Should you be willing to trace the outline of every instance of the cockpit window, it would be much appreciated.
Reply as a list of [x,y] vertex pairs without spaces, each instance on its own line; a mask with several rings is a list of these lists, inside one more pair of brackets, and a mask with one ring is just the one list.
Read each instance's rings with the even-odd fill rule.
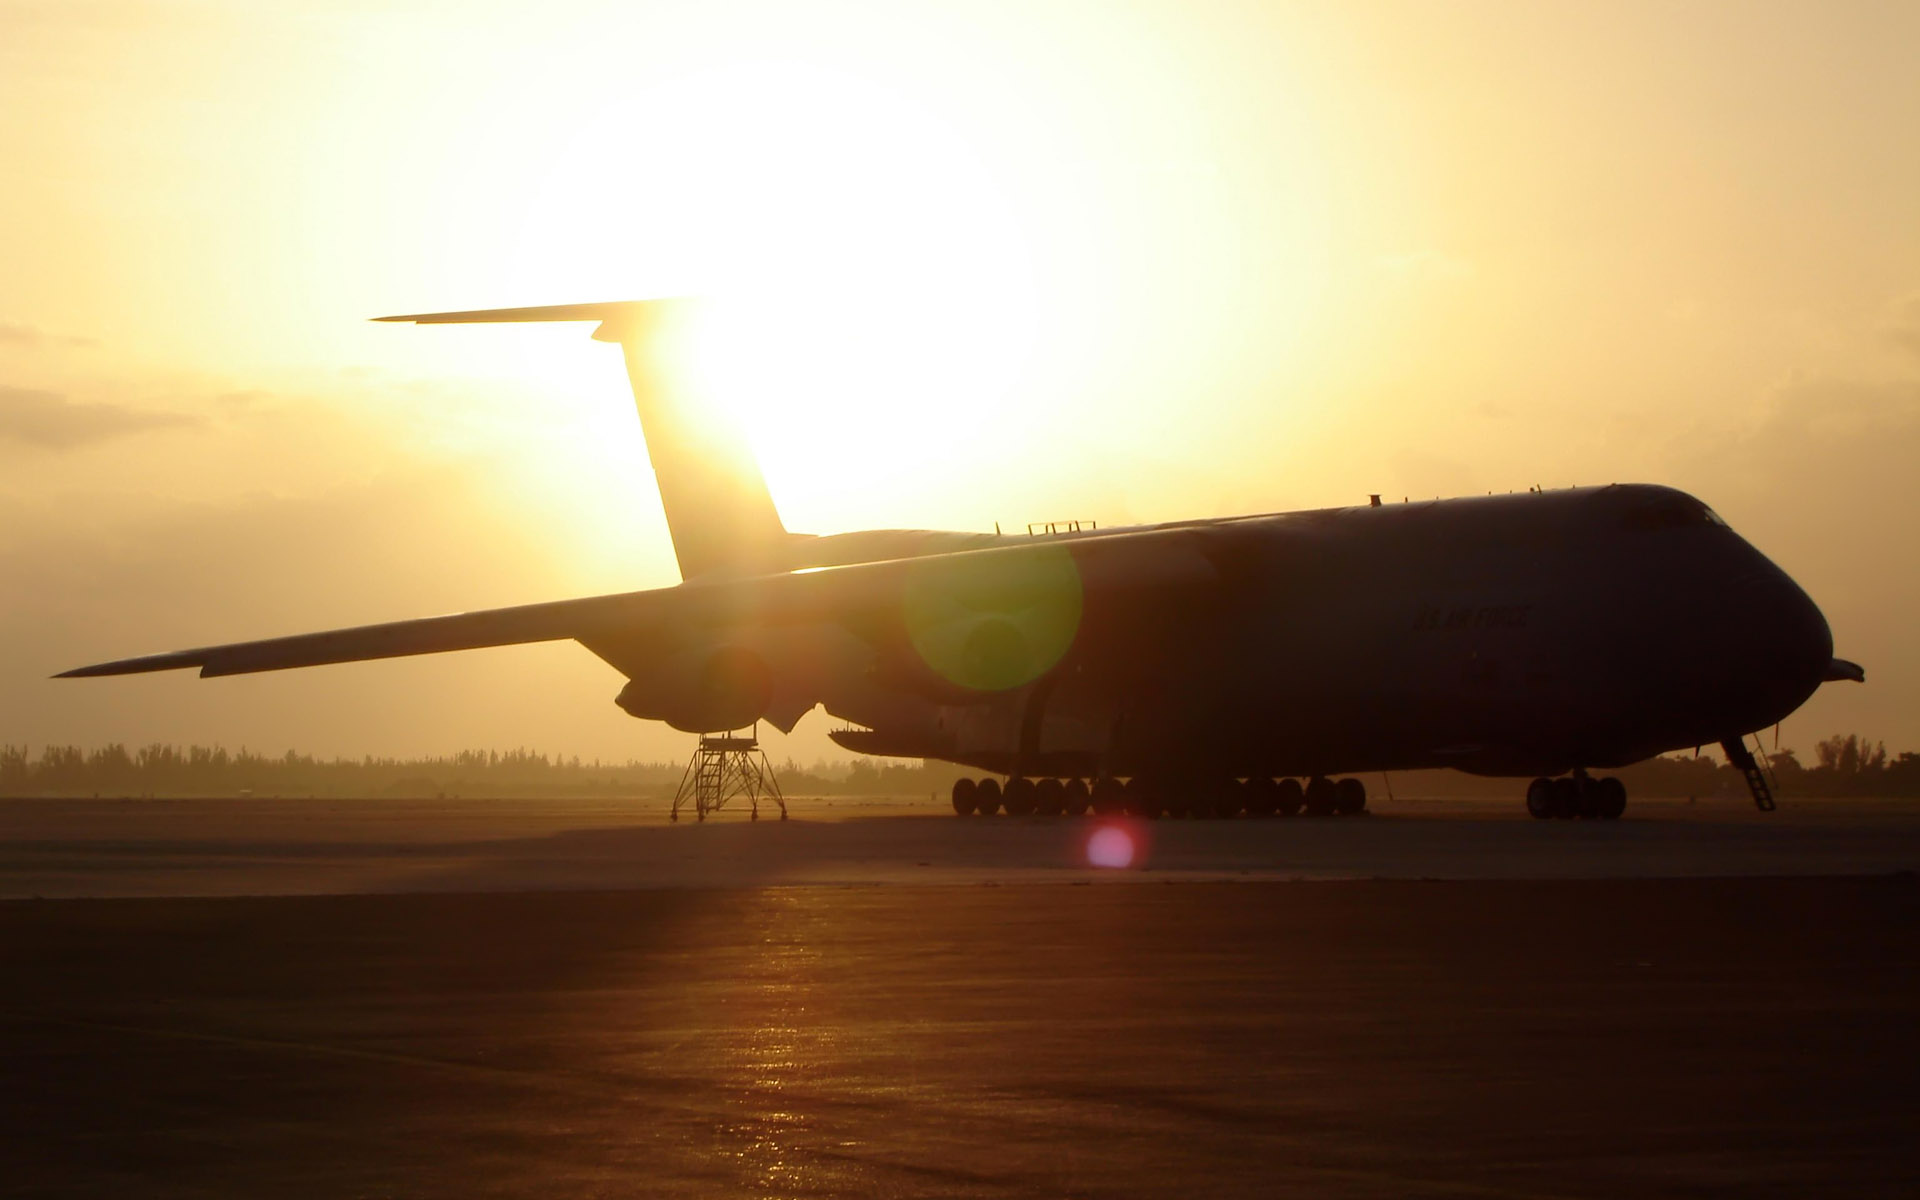
[[1689,497],[1675,493],[1665,493],[1651,497],[1632,506],[1623,514],[1622,523],[1624,527],[1637,530],[1650,530],[1707,525],[1727,527],[1726,522],[1703,504]]

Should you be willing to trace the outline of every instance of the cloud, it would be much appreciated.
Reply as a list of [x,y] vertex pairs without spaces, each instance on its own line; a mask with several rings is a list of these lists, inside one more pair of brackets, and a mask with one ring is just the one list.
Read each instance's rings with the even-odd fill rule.
[[201,419],[183,414],[139,410],[111,404],[86,404],[74,402],[55,392],[0,386],[0,441],[10,441],[49,450],[67,451],[129,435],[161,429],[195,427],[203,424]]
[[1882,328],[1889,341],[1916,355],[1920,355],[1920,292],[1915,292],[1895,302],[1891,307],[1890,315]]
[[95,339],[72,335],[54,334],[24,323],[0,321],[0,346],[14,346],[28,348],[38,348],[49,345],[73,347],[91,346],[97,344]]

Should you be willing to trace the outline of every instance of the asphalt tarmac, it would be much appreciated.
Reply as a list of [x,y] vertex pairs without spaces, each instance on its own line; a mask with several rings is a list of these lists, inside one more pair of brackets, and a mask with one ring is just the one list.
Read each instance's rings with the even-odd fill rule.
[[[215,801],[122,810],[91,802],[0,802],[0,885],[120,897],[0,902],[0,1193],[12,1196],[1328,1196],[1913,1195],[1920,1190],[1920,886],[1912,809],[1870,805],[1804,809],[1784,821],[1690,806],[1610,826],[1413,809],[1355,821],[1173,823],[1147,831],[1135,869],[1103,872],[1077,861],[1090,825],[965,822],[906,809],[686,828],[500,802],[394,810]],[[680,865],[677,886],[602,888],[616,852]],[[291,891],[365,894],[219,895],[278,873]],[[1777,839],[1812,846],[1807,871],[1780,871]]]

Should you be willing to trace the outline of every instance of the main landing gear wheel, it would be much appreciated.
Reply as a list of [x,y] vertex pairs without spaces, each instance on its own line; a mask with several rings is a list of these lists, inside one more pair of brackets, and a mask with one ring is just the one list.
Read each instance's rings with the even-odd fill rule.
[[1256,777],[1247,781],[1245,805],[1246,811],[1250,816],[1267,818],[1275,816],[1279,812],[1280,785],[1271,778]]
[[1293,817],[1300,814],[1305,802],[1305,791],[1299,780],[1292,778],[1288,778],[1278,781],[1277,806],[1276,812],[1283,817]]
[[1577,775],[1560,778],[1537,778],[1531,781],[1526,791],[1526,809],[1534,819],[1580,819],[1617,820],[1624,814],[1627,798],[1625,785],[1617,777],[1606,777],[1596,780]]
[[1088,811],[1090,800],[1089,788],[1086,782],[1080,779],[1066,780],[1063,786],[1063,801],[1065,813],[1071,816],[1082,816]]
[[1573,819],[1579,815],[1580,803],[1580,789],[1577,781],[1571,777],[1562,777],[1552,781],[1551,804],[1552,816],[1557,819]]
[[1126,790],[1121,781],[1110,776],[1102,776],[1095,781],[1091,789],[1090,802],[1095,813],[1101,815],[1118,815],[1126,810]]
[[1126,810],[1129,814],[1143,819],[1154,820],[1165,815],[1166,810],[1160,789],[1154,781],[1135,776],[1128,781],[1125,788]]
[[978,786],[972,778],[961,778],[953,784],[951,797],[953,809],[958,816],[971,816],[975,811]]
[[1057,816],[1062,814],[1066,807],[1065,787],[1060,780],[1053,778],[1043,778],[1034,784],[1034,801],[1035,811],[1045,816]]
[[982,816],[990,816],[999,810],[1002,802],[1002,789],[997,780],[983,779],[978,784],[975,794],[976,812]]
[[1550,819],[1553,815],[1553,780],[1540,776],[1531,781],[1527,788],[1525,802],[1529,815],[1538,820]]
[[1016,777],[1008,780],[1004,788],[1002,803],[1008,816],[1023,816],[1031,814],[1035,809],[1037,788],[1033,780],[1021,777]]
[[1336,784],[1324,777],[1315,776],[1308,782],[1304,795],[1304,810],[1307,816],[1322,817],[1333,815],[1338,801]]
[[1596,801],[1596,815],[1602,820],[1618,820],[1623,816],[1627,801],[1626,787],[1617,777],[1605,777],[1595,783]]
[[1349,777],[1336,782],[1335,813],[1342,816],[1350,816],[1361,815],[1366,811],[1367,795],[1364,782],[1357,778]]

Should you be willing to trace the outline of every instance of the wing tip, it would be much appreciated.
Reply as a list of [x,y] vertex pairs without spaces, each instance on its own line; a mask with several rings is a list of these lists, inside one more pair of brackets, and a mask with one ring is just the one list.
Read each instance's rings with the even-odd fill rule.
[[205,668],[207,659],[197,652],[174,652],[88,665],[63,671],[50,677],[55,679],[103,677],[198,667]]

